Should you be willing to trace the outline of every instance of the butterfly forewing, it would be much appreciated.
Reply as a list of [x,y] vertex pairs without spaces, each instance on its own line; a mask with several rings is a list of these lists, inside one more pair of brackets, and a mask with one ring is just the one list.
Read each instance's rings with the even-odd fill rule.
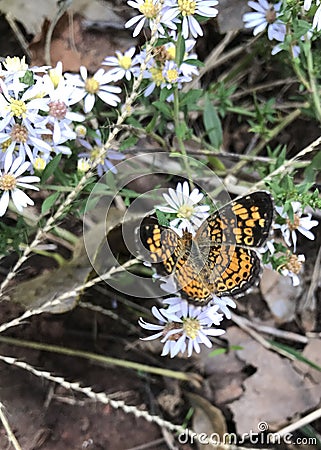
[[224,206],[218,210],[205,220],[198,230],[195,239],[201,247],[206,243],[217,244],[233,244],[246,247],[259,247],[263,245],[269,234],[273,217],[273,202],[271,197],[266,191],[258,191],[235,200]]

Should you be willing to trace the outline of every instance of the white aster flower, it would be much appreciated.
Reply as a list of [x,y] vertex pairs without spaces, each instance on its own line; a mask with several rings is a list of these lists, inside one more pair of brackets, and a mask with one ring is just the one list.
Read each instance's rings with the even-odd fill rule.
[[133,77],[137,76],[140,67],[136,64],[137,60],[133,57],[137,48],[133,47],[129,48],[124,54],[119,51],[115,52],[118,57],[106,57],[102,64],[109,66],[115,66],[115,68],[108,71],[108,74],[112,77],[113,81],[117,81],[123,79],[124,77],[129,81]]
[[213,293],[213,297],[209,304],[210,305],[217,305],[218,309],[224,314],[227,319],[231,319],[231,313],[229,309],[230,308],[236,309],[236,305],[234,301],[229,297],[223,296],[225,297],[218,297],[214,294]]
[[[35,85],[28,88],[21,94],[21,84],[19,80],[15,80],[9,88],[0,77],[0,108],[2,119],[0,122],[0,128],[1,132],[12,120],[21,120],[22,122],[26,119],[31,122],[33,122],[39,119],[39,110],[44,111],[47,109],[48,99],[41,96],[43,93],[41,89],[43,84],[40,82]],[[27,88],[23,83],[24,89]]]
[[302,254],[299,255],[291,254],[288,259],[288,261],[283,267],[280,271],[283,276],[287,276],[290,277],[292,282],[293,286],[298,286],[300,283],[300,279],[298,275],[302,270],[303,264],[305,260],[305,256]]
[[22,76],[28,69],[28,65],[25,61],[25,56],[23,56],[23,58],[7,56],[3,62],[4,63],[2,63],[5,68],[7,72],[14,73],[19,72],[19,76]]
[[202,200],[204,196],[196,187],[190,192],[189,184],[186,180],[184,183],[178,183],[176,189],[169,188],[168,193],[164,193],[163,196],[169,206],[159,206],[156,208],[165,213],[175,214],[178,217],[170,222],[170,226],[176,231],[181,232],[186,229],[193,234],[195,234],[195,228],[197,229],[203,221],[209,216],[208,210],[211,208],[207,205],[196,205]]
[[285,35],[285,24],[278,19],[279,13],[282,3],[281,1],[275,4],[271,4],[266,0],[258,0],[258,2],[253,1],[249,1],[248,4],[256,12],[248,12],[243,15],[243,20],[245,24],[245,28],[254,28],[253,32],[254,36],[265,30],[267,28],[269,40],[276,39],[281,42],[283,41],[283,35]]
[[287,245],[290,246],[293,244],[294,252],[296,251],[297,237],[296,233],[297,231],[304,235],[307,239],[314,240],[315,238],[314,234],[309,230],[318,225],[318,220],[311,220],[312,214],[310,213],[306,216],[302,217],[302,208],[300,202],[293,202],[291,203],[294,215],[294,219],[292,223],[282,207],[276,207],[276,210],[281,217],[286,221],[282,224],[275,223],[273,228],[280,230]]
[[163,15],[163,20],[165,24],[171,28],[175,29],[176,27],[174,23],[179,18],[182,22],[182,34],[184,39],[188,39],[190,33],[195,38],[198,36],[203,36],[203,32],[199,23],[195,16],[196,15],[207,17],[216,17],[219,11],[214,7],[218,5],[218,0],[168,0],[166,3],[167,11],[166,9]]
[[269,252],[270,255],[273,255],[275,253],[274,240],[275,239],[267,240],[263,247],[259,248],[258,251],[259,253],[263,254],[267,252]]
[[104,103],[115,107],[122,100],[115,94],[121,92],[121,88],[117,86],[113,86],[109,84],[112,80],[111,76],[102,69],[98,69],[96,73],[92,77],[88,76],[88,72],[85,66],[80,66],[80,76],[67,74],[67,79],[72,81],[77,88],[77,92],[73,96],[73,102],[75,103],[83,99],[84,103],[84,112],[87,113],[91,111],[96,101],[97,95]]
[[34,148],[38,152],[50,152],[50,147],[46,142],[46,135],[51,134],[50,130],[36,124],[34,125],[30,123],[26,118],[21,124],[17,123],[13,120],[3,131],[0,131],[0,144],[4,149],[6,146],[4,157],[10,159],[9,165],[11,163],[13,154],[18,151],[19,155],[25,160],[27,157],[32,163],[34,154]]
[[[141,14],[132,18],[126,22],[125,27],[126,29],[136,24],[133,34],[133,38],[137,36],[143,28],[146,21],[147,21],[151,30],[154,26],[155,20],[161,14],[162,7],[159,0],[128,0],[128,5],[136,9],[138,9]],[[160,34],[164,34],[164,30],[161,24],[159,24],[158,31]]]
[[[82,139],[78,139],[80,144],[88,150],[85,152],[79,153],[79,157],[89,159],[90,162],[93,163],[99,155],[104,144],[103,145],[101,134],[99,130],[97,130],[93,145],[86,140]],[[109,149],[106,155],[97,166],[97,172],[99,177],[110,170],[113,174],[118,173],[116,168],[110,160],[120,160],[124,159],[124,155],[111,149]]]
[[166,81],[164,77],[162,68],[160,68],[156,66],[152,67],[151,67],[144,72],[144,78],[147,79],[151,79],[151,82],[144,92],[144,96],[147,97],[152,94],[152,93],[156,87],[160,87],[162,88],[166,86]]
[[161,338],[161,342],[164,344],[162,356],[170,355],[173,359],[178,353],[184,353],[187,349],[187,356],[190,357],[194,351],[200,353],[200,344],[204,344],[210,349],[212,344],[208,336],[219,336],[223,334],[224,330],[211,327],[214,324],[219,324],[223,316],[217,313],[218,306],[202,308],[191,305],[184,300],[180,300],[178,309],[172,306],[167,310],[163,308],[159,310],[155,307],[152,308],[153,315],[159,320],[160,324],[158,325],[147,323],[141,318],[139,322],[142,327],[149,330],[156,331],[157,333],[144,339],[149,340]]
[[[184,61],[197,59],[197,53],[190,53],[196,44],[196,40],[192,39],[186,39],[185,42],[185,52],[182,64],[180,65],[179,69],[183,76],[189,77],[193,75],[198,75],[199,72],[197,66],[195,66],[190,63],[185,63]],[[169,59],[175,61],[176,55],[176,47],[175,43],[177,42],[177,34],[174,30],[169,33],[173,42],[169,42],[163,45],[166,51]]]
[[23,162],[23,158],[18,157],[11,163],[8,158],[5,162],[5,166],[3,171],[0,171],[0,193],[2,190],[0,201],[0,216],[4,216],[9,204],[10,196],[15,206],[19,212],[22,212],[23,208],[28,205],[32,205],[34,204],[33,200],[24,193],[19,187],[27,189],[40,190],[36,187],[29,183],[39,182],[41,178],[34,176],[20,176],[30,168],[30,162]]
[[[321,29],[321,5],[317,8],[317,9],[314,16],[313,21],[312,28],[317,29],[315,30],[320,31]],[[321,2],[317,1],[317,5],[321,4],[320,3]]]
[[175,61],[170,60],[165,62],[164,67],[162,73],[165,80],[166,86],[169,90],[170,89],[175,85],[179,88],[181,88],[183,82],[189,82],[193,79],[189,76],[185,76],[182,74],[180,69],[175,62]]

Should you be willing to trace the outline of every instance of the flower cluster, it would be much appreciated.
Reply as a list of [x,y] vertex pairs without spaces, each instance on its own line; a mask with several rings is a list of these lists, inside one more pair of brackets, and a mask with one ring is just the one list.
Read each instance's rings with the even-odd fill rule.
[[217,16],[218,10],[214,7],[218,5],[218,0],[165,0],[162,2],[158,0],[129,0],[128,4],[132,7],[138,10],[140,14],[130,19],[124,26],[128,28],[136,25],[133,34],[134,37],[138,35],[147,23],[151,31],[155,25],[155,22],[158,17],[158,24],[157,31],[160,36],[164,36],[167,30],[174,30],[181,29],[184,39],[188,39],[190,34],[195,38],[204,34],[196,17],[196,15],[209,18]]
[[[77,124],[85,122],[86,116],[78,111],[81,107],[86,115],[92,110],[98,98],[108,105],[115,106],[119,103],[120,99],[117,94],[121,92],[121,88],[110,84],[113,78],[101,68],[91,77],[85,67],[80,67],[80,75],[63,74],[61,61],[55,68],[45,67],[30,68],[23,59],[6,57],[1,68],[0,89],[0,143],[2,151],[0,155],[0,216],[4,215],[8,207],[10,196],[18,212],[24,207],[34,203],[19,187],[25,189],[39,189],[32,184],[40,181],[39,177],[33,175],[35,171],[42,171],[54,156],[60,154],[71,156],[73,147],[83,156],[79,150],[80,144],[88,149],[89,139],[86,145],[78,137]],[[105,171],[110,169],[112,166],[107,157],[102,165]],[[115,154],[107,156],[119,160]],[[84,130],[81,134],[86,135],[86,127],[82,126]],[[27,174],[23,177],[19,177],[23,173]]]
[[[173,87],[182,88],[183,84],[192,80],[192,76],[198,74],[198,68],[191,63],[197,59],[197,55],[191,52],[196,42],[194,39],[188,39],[184,42],[185,46],[185,53],[183,57],[183,61],[178,65],[175,60],[176,58],[176,47],[177,35],[176,31],[170,31],[167,42],[154,49],[153,57],[149,59],[146,69],[142,73],[145,83],[144,96],[147,97],[151,95],[156,88],[162,89],[166,87],[169,91]],[[123,54],[116,50],[116,57],[106,57],[103,64],[112,67],[107,73],[115,82],[124,78],[129,81],[138,75],[142,63],[146,57],[146,52],[143,48],[139,53],[135,54],[135,49],[133,46]],[[170,94],[166,100],[170,101],[174,98]]]
[[[291,202],[292,220],[283,206],[275,206],[277,216],[274,225],[274,229],[280,231],[286,247],[280,242],[272,240],[267,242],[263,250],[262,248],[263,259],[267,262],[267,266],[279,270],[282,275],[290,277],[292,281],[293,286],[298,286],[300,283],[299,275],[302,271],[305,258],[303,254],[295,255],[298,240],[297,233],[300,233],[307,238],[311,240],[315,239],[314,235],[310,230],[318,225],[318,221],[312,219],[312,214],[310,213],[303,215],[302,206],[300,202],[295,201]],[[289,250],[293,247],[293,252]]]
[[[314,30],[320,31],[321,27],[321,4],[317,9],[310,25],[309,29],[302,28],[300,35],[292,29],[292,23],[284,22],[284,8],[287,7],[286,2],[280,1],[276,3],[270,3],[266,0],[260,0],[256,1],[249,1],[248,4],[254,11],[248,12],[244,14],[243,19],[246,28],[253,28],[253,34],[256,35],[267,29],[267,35],[269,40],[279,42],[273,48],[271,54],[275,55],[285,48],[289,48],[293,58],[299,57],[300,49],[299,41],[311,40]],[[306,17],[306,12],[312,8],[312,0],[305,0],[301,16],[310,22],[310,17]],[[316,5],[320,5],[320,1],[316,0]]]

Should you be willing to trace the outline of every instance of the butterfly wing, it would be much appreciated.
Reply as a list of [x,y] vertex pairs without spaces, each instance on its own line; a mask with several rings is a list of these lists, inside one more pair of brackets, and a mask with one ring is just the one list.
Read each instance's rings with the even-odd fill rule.
[[238,245],[245,247],[259,247],[263,245],[269,234],[273,218],[273,202],[270,194],[264,191],[257,191],[228,203],[214,213],[207,219],[203,223],[198,230],[195,239],[199,244],[200,247],[216,244]]
[[208,286],[212,293],[219,297],[226,295],[230,295],[237,296],[244,293],[257,282],[261,269],[260,260],[255,250],[236,246],[216,245],[211,247],[208,257],[206,265],[203,270],[201,276]]
[[176,266],[179,259],[187,250],[191,243],[191,237],[182,238],[175,232],[172,229],[163,227],[156,223],[152,223],[150,224],[142,225],[139,230],[140,236],[140,240],[148,253],[148,258],[145,257],[146,260],[156,265],[157,272],[163,274],[170,274],[176,270]]

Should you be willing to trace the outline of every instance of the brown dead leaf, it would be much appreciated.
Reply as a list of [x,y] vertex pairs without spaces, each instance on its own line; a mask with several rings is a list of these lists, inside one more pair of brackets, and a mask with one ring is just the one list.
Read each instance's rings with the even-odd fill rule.
[[[188,392],[186,395],[194,409],[192,428],[197,434],[206,433],[213,441],[213,435],[217,436],[217,440],[223,441],[225,433],[227,433],[227,427],[225,418],[220,409],[211,404],[208,400],[196,394]],[[205,449],[213,449],[213,446],[210,442],[207,446],[205,439],[201,444],[198,443],[199,448]]]
[[[52,66],[55,66],[58,61],[62,61],[64,70],[74,72],[78,72],[80,66],[83,65],[91,72],[95,72],[100,66],[105,57],[114,55],[115,50],[124,51],[137,42],[131,37],[129,32],[120,30],[105,30],[102,32],[93,31],[84,27],[84,16],[77,14],[69,16],[66,12],[58,22],[54,30],[51,42],[50,53]],[[29,47],[32,54],[32,58],[31,65],[35,65],[40,66],[45,64],[44,47],[49,24],[50,23],[47,19],[43,24],[41,32],[35,36]]]
[[228,328],[227,338],[232,345],[240,345],[245,349],[237,351],[238,357],[254,368],[256,372],[244,381],[244,393],[240,399],[233,402],[229,406],[234,415],[237,430],[238,434],[248,433],[251,429],[254,433],[259,431],[258,427],[261,422],[265,422],[271,430],[276,430],[286,423],[288,419],[298,414],[301,414],[319,404],[321,393],[320,386],[315,386],[308,380],[299,375],[290,361],[271,351],[267,350],[243,332],[235,327]]
[[270,269],[264,269],[260,283],[261,292],[275,319],[279,323],[290,322],[294,318],[296,307],[296,299],[302,294],[302,288],[299,286],[296,287],[292,286],[289,279]]
[[216,355],[212,357],[209,355],[212,349],[205,349],[200,353],[200,358],[202,361],[209,385],[212,389],[213,400],[214,400],[216,404],[221,405],[232,401],[238,398],[242,395],[243,391],[242,385],[244,380],[246,379],[246,374],[242,371],[245,367],[245,363],[238,358],[236,352],[232,350],[224,354]]
[[244,0],[220,0],[219,7],[219,13],[217,19],[219,26],[220,32],[223,34],[229,31],[240,30],[244,28],[242,17],[245,12],[250,10],[247,4]]
[[[321,367],[321,339],[311,339],[305,347],[303,352],[303,356],[312,362]],[[321,389],[321,371],[318,370],[300,361],[295,361],[294,365],[298,370],[306,376],[311,377],[312,380],[320,385],[320,391]]]

